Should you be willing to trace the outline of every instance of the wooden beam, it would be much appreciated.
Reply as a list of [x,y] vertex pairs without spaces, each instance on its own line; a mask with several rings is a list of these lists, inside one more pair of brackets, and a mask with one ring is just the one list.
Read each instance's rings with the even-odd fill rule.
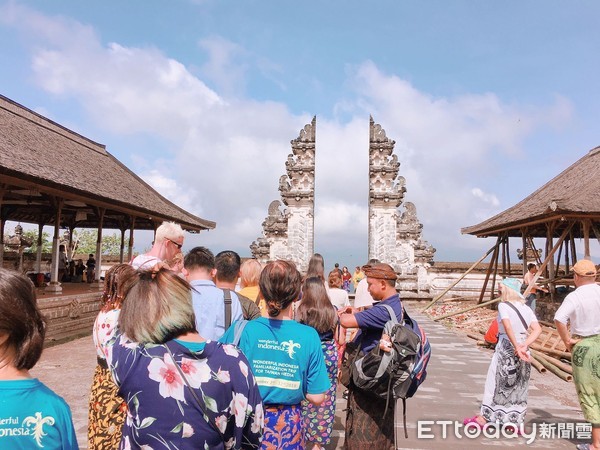
[[499,242],[495,242],[497,243],[492,247],[476,262],[460,277],[440,294],[431,301],[422,311],[426,311],[428,309],[446,294],[450,290],[460,282],[468,274],[493,251],[498,248]]
[[584,243],[584,259],[591,259],[590,252],[590,244],[589,240],[590,236],[590,221],[588,220],[582,220],[583,231]]
[[545,259],[539,267],[537,271],[529,285],[523,294],[524,297],[526,297],[530,294],[531,290],[536,283],[538,279],[545,269],[549,262],[552,258],[553,260],[554,254],[565,239],[568,234],[573,226],[574,222],[571,222],[565,229],[561,235],[557,242],[547,255]]

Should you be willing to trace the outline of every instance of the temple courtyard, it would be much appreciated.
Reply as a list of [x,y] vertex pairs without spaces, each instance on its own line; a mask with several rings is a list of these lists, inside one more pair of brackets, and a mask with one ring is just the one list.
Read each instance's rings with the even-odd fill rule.
[[[584,421],[579,408],[573,383],[563,381],[553,376],[532,371],[526,429],[526,437],[498,436],[467,436],[463,433],[462,420],[477,413],[483,393],[486,374],[492,354],[491,350],[477,347],[474,342],[456,330],[447,329],[444,325],[434,322],[419,312],[423,304],[413,303],[406,305],[411,314],[426,329],[432,346],[432,358],[429,366],[428,377],[414,398],[407,400],[407,419],[408,439],[403,436],[401,402],[397,413],[398,448],[417,449],[450,448],[473,449],[485,446],[525,448],[573,448],[578,442],[589,442],[590,428]],[[79,444],[82,449],[88,448],[86,439],[88,399],[96,358],[91,335],[48,348],[32,373],[65,399],[71,407]],[[343,390],[340,386],[338,390],[337,414],[332,442],[327,449],[338,449],[344,446],[344,423],[346,402],[341,395]]]

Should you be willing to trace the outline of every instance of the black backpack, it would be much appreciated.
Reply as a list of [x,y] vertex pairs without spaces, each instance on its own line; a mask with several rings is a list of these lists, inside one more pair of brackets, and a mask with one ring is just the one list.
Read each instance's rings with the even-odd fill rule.
[[391,319],[385,324],[383,333],[387,334],[390,338],[392,346],[390,352],[383,352],[377,345],[365,355],[357,359],[352,365],[352,382],[356,387],[386,400],[384,418],[387,413],[390,400],[403,399],[405,437],[408,437],[406,427],[406,407],[405,400],[415,394],[419,386],[426,378],[426,370],[431,354],[431,348],[428,340],[424,332],[414,320],[403,310],[402,321],[399,323],[393,310],[389,305],[381,305],[386,307]]

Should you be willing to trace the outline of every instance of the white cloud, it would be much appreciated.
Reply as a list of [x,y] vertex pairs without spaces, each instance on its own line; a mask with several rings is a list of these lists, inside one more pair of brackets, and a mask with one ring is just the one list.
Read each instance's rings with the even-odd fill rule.
[[[133,48],[117,43],[103,44],[92,28],[64,18],[46,17],[14,3],[3,11],[14,26],[25,32],[30,43],[32,69],[39,86],[50,93],[80,102],[98,127],[115,134],[142,133],[165,140],[169,145],[160,161],[144,161],[143,177],[166,197],[195,214],[218,223],[216,230],[187,238],[190,246],[201,243],[217,251],[234,247],[243,255],[249,255],[248,245],[259,236],[269,203],[279,197],[277,180],[285,171],[285,159],[291,150],[289,142],[311,118],[310,114],[295,115],[283,104],[272,102],[230,97],[235,84],[244,84],[245,65],[235,66],[249,55],[242,47],[215,35],[200,42],[211,58],[202,68],[208,78],[200,79],[184,65],[155,48]],[[414,203],[424,228],[424,238],[438,249],[438,257],[444,260],[486,244],[460,236],[460,228],[479,222],[481,210],[504,209],[503,200],[484,191],[501,191],[502,173],[510,168],[498,166],[496,158],[520,158],[523,140],[537,127],[567,121],[573,112],[569,101],[558,97],[555,104],[543,108],[507,103],[493,93],[440,97],[421,91],[396,75],[383,73],[373,62],[367,62],[349,71],[345,97],[332,107],[330,118],[325,113],[317,118],[316,223],[316,250],[335,259],[356,258],[346,265],[360,264],[366,257],[368,190],[368,114],[385,129],[389,138],[396,140],[396,152],[401,163],[400,174],[406,178],[406,200]],[[144,149],[137,149],[129,159],[141,162]],[[120,149],[121,157],[109,148],[121,161],[130,149]],[[336,118],[338,113],[352,117],[344,122]],[[207,86],[213,81],[216,91]]]

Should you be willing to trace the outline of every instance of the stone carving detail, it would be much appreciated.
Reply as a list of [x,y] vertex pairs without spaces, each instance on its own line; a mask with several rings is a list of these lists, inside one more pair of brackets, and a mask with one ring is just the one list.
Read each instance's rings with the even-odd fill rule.
[[316,117],[313,117],[311,123],[304,126],[297,138],[291,141],[292,153],[288,155],[285,165],[287,173],[279,178],[279,191],[281,195],[281,200],[286,207],[282,212],[280,201],[276,200],[269,207],[269,215],[263,223],[263,237],[259,238],[250,246],[253,256],[263,262],[279,258],[288,258],[294,261],[302,272],[306,269],[308,262],[314,251],[314,197],[315,175],[316,123]]
[[79,300],[75,299],[69,304],[68,316],[72,319],[76,319],[79,318],[81,314],[82,306]]
[[[418,292],[429,289],[426,279],[427,273],[426,269],[432,264],[435,249],[421,238],[423,225],[418,220],[415,204],[408,202],[403,203],[406,180],[399,173],[400,164],[394,151],[395,141],[388,138],[384,129],[370,117],[369,169],[369,258],[376,258],[393,266],[399,275],[398,287],[403,291]],[[403,212],[399,209],[403,205]]]

